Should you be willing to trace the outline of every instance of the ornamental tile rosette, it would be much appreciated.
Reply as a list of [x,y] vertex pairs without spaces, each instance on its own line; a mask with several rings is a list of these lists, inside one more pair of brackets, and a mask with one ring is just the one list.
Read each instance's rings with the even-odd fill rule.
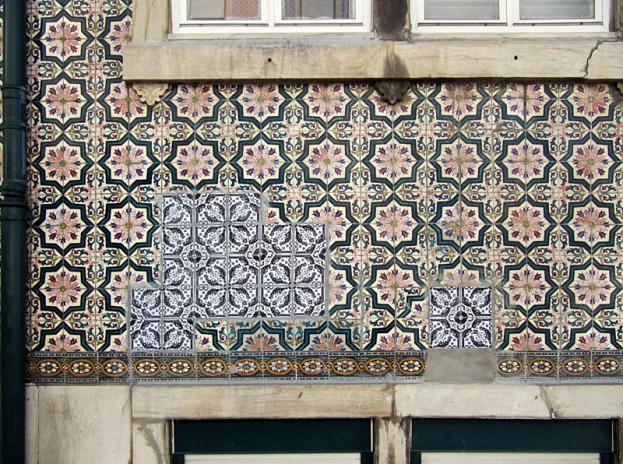
[[93,163],[84,156],[84,144],[68,143],[62,139],[56,143],[43,145],[43,155],[38,161],[36,167],[41,174],[47,184],[57,185],[61,188],[73,185],[77,185],[85,182],[86,176],[86,168]]
[[303,102],[306,113],[311,116],[318,118],[326,122],[330,121],[334,118],[345,118],[346,104],[349,99],[342,84],[314,84],[307,87],[307,91],[303,98]]
[[282,110],[282,105],[286,100],[280,92],[280,86],[273,84],[258,84],[256,85],[249,85],[243,86],[242,91],[235,101],[239,104],[242,109],[242,115],[249,118],[263,122],[271,118],[278,119]]
[[257,142],[249,145],[245,144],[241,144],[241,152],[235,159],[238,172],[242,181],[249,182],[261,189],[265,184],[274,184],[283,176],[282,172],[286,162],[282,157],[282,144],[277,144],[269,143],[263,140]]
[[573,85],[569,97],[568,102],[572,115],[579,119],[584,119],[590,124],[603,118],[607,118],[611,116],[612,107],[611,103],[613,98],[611,89],[608,85],[601,83],[583,83]]
[[590,251],[606,246],[611,246],[613,243],[613,236],[620,229],[619,219],[614,215],[610,205],[604,205],[596,201],[591,201],[578,204],[573,204],[570,213],[570,222],[566,227],[573,245],[580,246]]
[[69,123],[84,119],[88,100],[85,96],[85,92],[82,84],[71,82],[65,79],[61,79],[56,82],[45,83],[40,102],[43,114],[50,120],[56,122],[62,126]]
[[126,250],[131,251],[135,250],[140,247],[150,245],[154,231],[154,224],[151,212],[151,206],[143,206],[133,199],[127,199],[120,206],[108,205],[102,226],[107,242],[107,246],[113,247],[120,247]]
[[191,143],[176,144],[173,155],[168,162],[172,169],[173,179],[176,183],[187,185],[192,188],[200,188],[209,184],[215,184],[218,176],[219,169],[222,165],[221,159],[215,153],[216,149],[216,144],[212,143],[201,143],[194,139]]
[[63,63],[74,58],[79,58],[83,52],[83,48],[87,41],[87,38],[83,32],[82,22],[73,21],[62,15],[53,19],[45,19],[42,26],[40,39],[43,46],[42,50],[45,58],[54,60]]

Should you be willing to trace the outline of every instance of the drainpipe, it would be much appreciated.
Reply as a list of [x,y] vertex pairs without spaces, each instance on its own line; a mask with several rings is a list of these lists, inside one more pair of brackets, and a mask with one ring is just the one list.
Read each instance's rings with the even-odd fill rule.
[[25,349],[26,281],[26,119],[25,107],[26,97],[26,73],[25,0],[4,0],[4,82],[2,87],[4,120],[3,125],[4,147],[3,181],[0,187],[0,225],[1,236],[0,275],[1,281],[0,310],[0,462],[4,464],[21,464],[25,462]]

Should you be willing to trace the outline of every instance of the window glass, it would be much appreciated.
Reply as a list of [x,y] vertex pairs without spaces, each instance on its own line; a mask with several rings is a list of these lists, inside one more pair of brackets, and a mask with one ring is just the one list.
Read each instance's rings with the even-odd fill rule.
[[228,21],[235,20],[260,20],[260,0],[188,0],[188,17],[192,20],[224,20]]
[[424,5],[424,15],[426,20],[495,20],[499,18],[499,0],[427,0]]
[[346,19],[355,19],[355,2],[350,0],[283,0],[282,5],[282,18],[285,20],[323,20]]
[[422,453],[421,464],[532,464],[536,463],[543,464],[600,464],[600,457],[599,453],[504,453],[488,452],[484,453],[474,452],[453,452],[430,453]]
[[579,20],[584,19],[591,19],[595,18],[595,4],[594,0],[520,0],[520,18],[523,20],[538,20],[575,19]]

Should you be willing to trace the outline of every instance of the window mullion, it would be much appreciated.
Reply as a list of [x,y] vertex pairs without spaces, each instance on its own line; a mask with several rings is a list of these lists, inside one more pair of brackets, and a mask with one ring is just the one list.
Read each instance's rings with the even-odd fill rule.
[[[595,0],[595,19],[600,20],[604,24],[609,24],[610,17],[607,14],[609,10],[606,5],[603,4],[610,0]],[[615,4],[614,0],[613,1],[613,5]]]
[[187,2],[183,0],[172,0],[171,13],[172,11],[172,25],[174,29],[179,29],[180,25],[184,22],[188,21],[188,17],[189,13],[188,9]]
[[[261,4],[262,12],[265,15],[267,23],[270,28],[274,27],[276,23],[276,16],[281,10],[281,0],[261,0]],[[277,3],[278,3],[279,8],[275,8]]]
[[504,0],[506,4],[505,6],[506,16],[506,22],[507,26],[513,26],[519,18],[519,6],[520,8],[519,1],[521,0]]
[[416,6],[415,13],[415,19],[412,18],[413,24],[415,26],[417,26],[420,21],[424,18],[425,7],[424,4],[424,0],[412,0],[414,1]]

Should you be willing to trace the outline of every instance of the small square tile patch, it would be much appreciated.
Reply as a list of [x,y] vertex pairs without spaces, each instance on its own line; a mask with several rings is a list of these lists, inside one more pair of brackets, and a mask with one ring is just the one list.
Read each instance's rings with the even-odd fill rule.
[[430,289],[430,348],[492,348],[492,302],[491,287],[435,287]]

